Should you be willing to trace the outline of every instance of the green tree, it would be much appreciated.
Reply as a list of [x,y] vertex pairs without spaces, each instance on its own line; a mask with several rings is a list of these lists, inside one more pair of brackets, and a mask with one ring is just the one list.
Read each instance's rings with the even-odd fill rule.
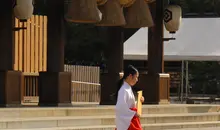
[[219,62],[215,61],[209,62],[202,61],[204,62],[195,62],[191,61],[190,63],[189,61],[189,75],[190,85],[191,85],[193,90],[191,91],[194,93],[212,94],[219,94],[220,76],[220,67]]
[[219,16],[220,12],[220,8],[219,10],[220,4],[220,0],[173,0],[175,1],[179,1],[179,3],[181,6],[183,10],[183,16],[184,16],[191,13],[192,15],[192,13],[197,14],[198,17],[204,17],[209,15],[214,16]]
[[103,61],[104,55],[104,51],[107,43],[106,41],[108,40],[105,40],[107,35],[106,32],[106,28],[100,27],[90,24],[83,24],[67,23],[66,26],[67,39],[65,47],[65,63],[69,63],[84,62],[84,64],[87,64],[99,62]]

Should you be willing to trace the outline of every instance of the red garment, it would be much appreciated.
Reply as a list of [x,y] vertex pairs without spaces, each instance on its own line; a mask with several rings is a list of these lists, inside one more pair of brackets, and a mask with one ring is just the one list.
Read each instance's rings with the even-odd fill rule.
[[[136,116],[134,116],[131,121],[131,123],[128,129],[129,130],[142,130],[141,123],[140,124],[140,119]],[[137,108],[132,108],[130,109],[137,112]]]
[[[129,127],[128,130],[142,130],[141,123],[140,124],[140,119],[135,115],[132,119]],[[132,110],[137,112],[137,108],[129,108]],[[114,129],[117,130],[117,129],[118,128]]]

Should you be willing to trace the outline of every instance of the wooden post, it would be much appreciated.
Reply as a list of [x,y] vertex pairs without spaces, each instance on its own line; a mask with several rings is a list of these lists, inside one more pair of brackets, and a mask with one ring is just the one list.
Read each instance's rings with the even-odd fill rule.
[[155,25],[153,27],[149,28],[148,37],[148,73],[144,73],[140,74],[139,84],[138,82],[137,86],[138,86],[143,90],[143,94],[146,100],[145,99],[145,104],[153,104],[168,103],[169,97],[169,88],[170,84],[169,80],[170,80],[169,74],[164,74],[164,64],[163,55],[164,57],[163,51],[164,47],[163,38],[164,29],[163,22],[163,11],[164,1],[162,0],[157,0],[156,3],[151,4],[152,17],[153,15]]
[[21,86],[21,72],[15,71],[13,71],[13,63],[14,65],[13,58],[13,50],[14,45],[13,44],[13,23],[14,19],[12,5],[12,1],[10,0],[4,0],[0,6],[0,18],[1,16],[0,25],[0,62],[1,60],[0,69],[0,106],[20,106],[21,104],[20,88]]
[[155,20],[155,26],[154,26],[150,28],[149,29],[148,35],[149,39],[148,44],[148,73],[151,74],[163,73],[164,72],[164,68],[163,51],[164,46],[163,39],[164,28],[163,23],[163,6],[164,2],[160,0],[157,0],[155,6],[155,2],[151,7],[153,14],[153,16]]
[[106,73],[102,73],[101,76],[101,97],[100,104],[103,105],[114,105],[115,103],[115,101],[111,99],[110,95],[114,93],[116,90],[118,80],[119,82],[120,77],[119,73],[122,72],[123,68],[123,32],[121,27],[109,27],[108,30],[109,34],[108,53],[108,57],[107,66],[108,72]]
[[48,106],[71,105],[71,73],[67,72],[64,72],[64,44],[65,40],[64,21],[64,1],[62,0],[48,0],[47,3],[47,15],[48,17],[47,28],[47,71],[45,72],[40,72],[39,85],[39,105],[42,106]]

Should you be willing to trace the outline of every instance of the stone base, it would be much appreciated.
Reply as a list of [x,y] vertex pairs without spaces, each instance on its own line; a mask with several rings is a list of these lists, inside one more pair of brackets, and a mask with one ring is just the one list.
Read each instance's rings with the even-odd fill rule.
[[73,106],[72,103],[49,103],[51,104],[47,103],[40,103],[39,101],[38,106],[43,107],[55,107],[53,106],[60,107],[72,107]]
[[170,104],[169,100],[165,99],[161,99],[163,100],[160,100],[159,104],[162,105],[166,105]]
[[71,106],[71,73],[67,72],[40,72],[39,81],[39,88],[38,86],[39,92],[39,106]]
[[140,73],[139,81],[136,86],[141,89],[143,90],[143,95],[145,98],[145,102],[142,104],[169,104],[169,100],[170,82],[169,83],[170,77],[169,79],[169,74],[158,74],[152,75],[145,73]]
[[0,106],[3,107],[20,107],[21,105],[21,94],[22,76],[22,72],[18,71],[0,71]]

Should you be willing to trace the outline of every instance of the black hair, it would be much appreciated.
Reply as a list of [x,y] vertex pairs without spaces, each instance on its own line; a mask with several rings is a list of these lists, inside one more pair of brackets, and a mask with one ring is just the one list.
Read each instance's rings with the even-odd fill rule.
[[117,100],[118,95],[118,92],[123,84],[124,80],[130,75],[134,76],[135,75],[139,72],[138,71],[134,66],[130,65],[126,68],[125,68],[123,73],[124,73],[122,78],[118,81],[117,90],[115,94]]

